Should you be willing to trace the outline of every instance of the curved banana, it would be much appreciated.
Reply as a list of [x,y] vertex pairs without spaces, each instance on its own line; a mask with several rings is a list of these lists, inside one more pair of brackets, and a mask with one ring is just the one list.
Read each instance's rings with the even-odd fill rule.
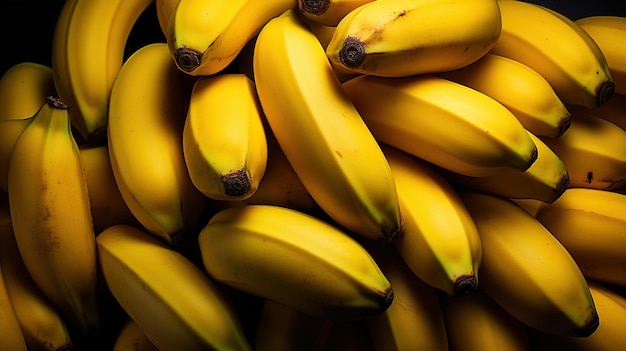
[[583,107],[585,106],[574,105],[568,106],[568,109],[575,115],[583,114],[592,115],[606,120],[620,127],[621,129],[626,130],[626,112],[626,95],[616,93],[607,101],[603,105],[593,108]]
[[141,330],[136,322],[129,317],[124,323],[115,340],[112,351],[158,351],[155,345],[150,341],[142,330]]
[[216,284],[197,266],[193,262],[147,231],[128,225],[113,225],[98,235],[97,244],[99,261],[106,284],[117,301],[156,347],[161,350],[252,350],[243,332],[234,305],[221,287]]
[[215,76],[198,77],[192,89],[188,110],[183,131],[183,151],[186,165],[192,182],[204,195],[215,200],[245,199],[253,195],[257,189],[266,169],[268,154],[263,112],[258,99],[254,82],[244,74],[234,73],[226,73]]
[[385,245],[372,248],[369,250],[373,257],[393,286],[394,292],[394,301],[390,307],[381,314],[366,319],[369,332],[376,350],[398,351],[405,350],[448,350],[448,339],[443,317],[436,289],[426,284],[414,274],[412,270],[406,265],[403,259],[392,246]]
[[601,15],[584,16],[574,21],[576,24],[583,28],[584,31],[588,33],[601,50],[606,60],[615,85],[615,92],[619,94],[626,95],[626,53],[620,43],[626,35],[626,17],[621,16]]
[[558,199],[569,186],[569,174],[565,164],[540,138],[529,132],[528,133],[537,147],[537,159],[527,170],[522,171],[503,169],[492,175],[481,177],[472,177],[442,170],[444,177],[455,186],[459,186],[473,189],[512,199],[532,199],[541,201],[545,203],[551,203]]
[[221,1],[193,0],[180,0],[172,15],[168,24],[167,41],[171,54],[179,69],[186,73],[194,76],[205,75],[212,75],[220,72],[233,62],[246,43],[259,33],[262,27],[270,20],[278,16],[288,9],[296,9],[298,0],[272,0],[266,1],[244,0]]
[[290,10],[269,22],[261,31],[257,39],[253,60],[255,81],[259,97],[268,125],[293,168],[307,190],[325,212],[340,225],[350,231],[375,240],[391,240],[400,228],[400,217],[395,186],[388,163],[376,140],[342,88],[330,65],[318,40],[300,19],[296,10]]
[[371,2],[372,0],[298,0],[298,9],[304,18],[322,25],[334,27],[351,11],[364,4]]
[[101,325],[97,305],[96,290],[98,269],[96,259],[95,239],[85,174],[76,142],[71,133],[68,106],[57,99],[49,98],[22,133],[15,144],[9,164],[8,181],[8,190],[11,214],[16,241],[25,265],[37,285],[77,330],[84,334],[90,334],[98,331]]
[[174,12],[180,1],[181,0],[155,0],[155,8],[157,16],[157,20],[162,33],[166,38],[167,36],[168,26],[171,16]]
[[132,29],[139,17],[155,0],[68,0],[64,4],[57,19],[52,40],[52,67],[55,85],[59,98],[70,107],[70,118],[73,126],[83,139],[94,145],[100,145],[106,143],[107,111],[111,88],[123,63],[126,43]]
[[537,149],[528,133],[515,116],[505,107],[489,96],[469,87],[432,75],[418,75],[410,77],[378,77],[370,75],[361,75],[341,84],[378,142],[392,146],[453,172],[473,176],[486,176],[504,168],[514,169],[523,171],[529,168],[537,158]]
[[494,0],[375,0],[367,3],[350,12],[337,24],[335,32],[326,50],[329,59],[334,66],[343,71],[349,71],[380,76],[395,77],[446,71],[463,67],[475,61],[487,53],[495,44],[501,32],[501,19],[498,2]]
[[34,115],[45,102],[46,96],[56,96],[52,70],[49,66],[35,62],[25,61],[16,64],[12,66],[4,73],[0,79],[0,120],[28,118]]
[[557,201],[549,205],[540,206],[535,216],[567,249],[575,259],[586,278],[611,284],[626,286],[626,235],[624,231],[626,224],[626,195],[603,190],[583,188],[570,188]]
[[609,99],[614,92],[615,86],[606,59],[598,46],[589,35],[576,23],[562,14],[540,5],[523,1],[503,1],[499,3],[502,20],[502,32],[497,42],[490,52],[516,60],[530,67],[539,73],[550,83],[561,100],[567,104],[577,104],[590,107],[599,106]]
[[[478,286],[478,273],[481,261],[482,251],[477,229],[467,210],[450,184],[428,163],[391,147],[382,147],[390,165],[397,189],[403,223],[403,231],[393,239],[393,243],[401,256],[413,272],[425,283],[454,296],[461,296],[473,292]],[[445,222],[440,220],[446,218]]]
[[18,118],[14,119],[0,120],[0,190],[7,192],[8,190],[8,171],[9,161],[15,144],[21,134],[34,118],[33,116],[26,118]]
[[186,167],[183,151],[183,131],[187,109],[185,97],[181,93],[180,73],[172,61],[166,43],[153,43],[140,48],[128,58],[121,70],[111,92],[108,122],[108,147],[113,173],[121,194],[129,209],[141,224],[150,232],[165,239],[168,243],[176,243],[185,232],[195,227],[208,199],[193,185]]
[[570,187],[580,187],[602,189],[617,189],[626,182],[626,131],[612,123],[598,117],[573,112],[573,117],[570,128],[563,136],[557,139],[541,138],[544,143],[548,145],[565,164],[570,178]]
[[538,136],[557,138],[563,134],[570,125],[571,115],[550,84],[544,77],[529,67],[517,61],[501,56],[489,53],[473,63],[460,69],[440,73],[439,76],[470,87],[488,95],[508,108],[520,121],[527,130]]
[[380,313],[387,309],[393,301],[393,291],[390,284],[367,251],[354,239],[344,232],[321,219],[287,208],[269,205],[249,205],[226,209],[215,214],[201,231],[198,238],[203,265],[208,273],[216,280],[245,293],[279,302],[304,313],[336,320],[353,320]]
[[598,315],[587,282],[576,262],[565,248],[537,219],[508,199],[474,191],[460,191],[460,195],[477,226],[483,248],[483,255],[480,273],[480,286],[494,301],[510,314],[526,325],[537,330],[554,334],[587,337],[597,329],[599,322]]

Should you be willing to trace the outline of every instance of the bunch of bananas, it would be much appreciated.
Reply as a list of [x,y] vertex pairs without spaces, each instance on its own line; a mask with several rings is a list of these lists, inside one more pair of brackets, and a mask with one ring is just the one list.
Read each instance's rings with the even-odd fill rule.
[[[50,66],[26,61],[11,67],[0,79],[0,350],[456,350],[620,350],[626,343],[626,82],[626,16],[589,16],[575,21],[541,5],[515,0],[67,0],[55,24]],[[125,57],[126,42],[138,19],[149,8],[155,9],[163,41],[149,42]]]

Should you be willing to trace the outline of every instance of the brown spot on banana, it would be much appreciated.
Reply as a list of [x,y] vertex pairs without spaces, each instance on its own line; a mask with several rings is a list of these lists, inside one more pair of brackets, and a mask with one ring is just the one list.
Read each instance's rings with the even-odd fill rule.
[[189,48],[184,47],[176,50],[174,56],[175,61],[178,67],[185,72],[191,72],[197,68],[201,65],[202,57],[202,53],[197,50]]
[[245,195],[249,192],[251,188],[251,184],[247,169],[245,167],[241,169],[234,171],[223,176],[222,179],[226,195],[232,197],[240,197]]

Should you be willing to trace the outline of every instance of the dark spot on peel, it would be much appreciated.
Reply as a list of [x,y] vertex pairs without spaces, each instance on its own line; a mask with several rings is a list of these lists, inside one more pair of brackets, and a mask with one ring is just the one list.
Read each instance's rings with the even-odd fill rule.
[[186,72],[190,72],[198,68],[201,64],[202,57],[202,53],[196,50],[184,47],[176,50],[175,53],[174,58],[177,65],[180,69]]
[[364,43],[360,40],[356,38],[352,37],[347,37],[344,42],[339,52],[339,59],[343,65],[349,68],[354,68],[360,65],[363,61],[365,57],[365,47]]
[[310,13],[316,15],[320,15],[326,12],[330,4],[330,0],[301,0],[300,3],[301,9],[303,12]]
[[251,184],[247,169],[244,166],[244,168],[230,173],[223,176],[222,179],[226,195],[230,197],[241,197],[245,195],[249,192],[251,188]]

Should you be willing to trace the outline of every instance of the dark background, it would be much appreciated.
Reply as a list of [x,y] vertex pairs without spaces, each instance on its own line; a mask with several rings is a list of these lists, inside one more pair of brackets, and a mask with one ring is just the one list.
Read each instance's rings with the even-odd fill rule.
[[[2,48],[0,56],[0,75],[13,65],[23,61],[31,61],[50,65],[51,40],[56,18],[64,1],[60,0],[37,1],[15,0],[0,0],[1,27],[0,33],[3,33],[1,43]],[[604,14],[626,16],[626,1],[620,0],[526,0],[530,2],[535,2],[556,10],[573,19],[589,15],[600,15]],[[165,40],[159,29],[155,8],[152,4],[141,17],[135,26],[127,44],[127,52],[131,52],[145,43]]]

